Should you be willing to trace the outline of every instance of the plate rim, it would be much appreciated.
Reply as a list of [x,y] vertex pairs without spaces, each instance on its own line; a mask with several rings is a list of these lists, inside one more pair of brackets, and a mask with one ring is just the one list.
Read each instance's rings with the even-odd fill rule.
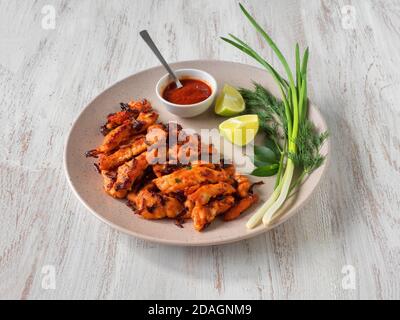
[[[285,222],[296,214],[310,201],[311,197],[320,186],[325,177],[330,165],[330,154],[331,144],[329,136],[325,142],[327,153],[322,167],[321,177],[317,182],[313,190],[304,200],[301,204],[288,215],[283,215],[282,219],[277,223],[270,227],[266,227],[260,226],[240,236],[233,238],[219,239],[212,242],[185,242],[173,240],[156,238],[140,233],[138,233],[118,225],[108,220],[96,212],[80,195],[75,188],[68,169],[67,158],[67,153],[69,146],[72,133],[84,111],[98,99],[101,95],[117,86],[121,83],[134,76],[162,67],[158,65],[149,68],[143,69],[137,72],[133,73],[110,85],[99,93],[86,104],[79,112],[73,121],[65,140],[63,154],[63,169],[69,185],[73,193],[89,212],[93,214],[96,218],[122,233],[144,240],[155,243],[172,246],[185,247],[205,247],[209,246],[220,245],[237,242],[255,237],[274,229]],[[172,66],[183,63],[213,63],[217,62],[233,64],[239,64],[248,67],[267,72],[267,71],[257,66],[250,65],[245,63],[225,60],[213,59],[194,59],[174,62],[169,64]],[[310,102],[313,108],[318,113],[325,128],[329,131],[327,124],[319,108]]]

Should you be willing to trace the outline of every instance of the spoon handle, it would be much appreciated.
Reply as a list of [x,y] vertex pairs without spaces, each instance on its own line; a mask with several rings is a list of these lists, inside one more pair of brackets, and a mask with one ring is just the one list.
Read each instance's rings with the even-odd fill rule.
[[182,85],[178,78],[168,64],[154,43],[149,34],[147,30],[141,30],[140,35],[153,52],[157,57],[161,63],[166,69],[173,79],[179,89],[183,86]]

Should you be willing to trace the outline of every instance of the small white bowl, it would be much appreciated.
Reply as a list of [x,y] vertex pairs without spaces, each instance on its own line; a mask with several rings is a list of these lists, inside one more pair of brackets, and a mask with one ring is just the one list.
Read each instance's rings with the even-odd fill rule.
[[158,97],[163,103],[166,107],[169,112],[174,114],[180,117],[187,118],[193,117],[198,115],[206,111],[213,103],[215,99],[218,90],[217,83],[214,77],[208,73],[204,71],[196,69],[180,69],[174,71],[179,79],[195,79],[200,80],[204,82],[210,86],[211,90],[211,95],[205,100],[198,103],[186,105],[175,104],[170,102],[166,100],[162,97],[163,92],[168,85],[173,81],[169,74],[164,75],[158,82],[156,86],[156,93]]

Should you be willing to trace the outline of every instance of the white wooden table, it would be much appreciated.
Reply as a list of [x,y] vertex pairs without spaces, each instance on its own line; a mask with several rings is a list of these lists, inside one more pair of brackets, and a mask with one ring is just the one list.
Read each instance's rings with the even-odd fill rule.
[[[330,127],[332,150],[329,173],[310,203],[295,217],[271,232],[250,240],[223,246],[203,248],[166,247],[142,241],[115,231],[92,216],[73,195],[64,176],[62,158],[65,139],[75,117],[93,97],[118,80],[138,71],[156,65],[156,59],[138,36],[140,29],[147,28],[169,61],[203,58],[230,60],[254,64],[241,53],[219,40],[219,36],[231,32],[246,39],[276,65],[277,61],[243,17],[235,1],[186,1],[182,0],[154,1],[46,0],[30,1],[0,0],[0,213],[0,298],[33,299],[105,298],[206,299],[224,298],[266,299],[351,298],[400,298],[400,0],[294,1],[243,1],[278,42],[285,54],[293,56],[294,42],[310,46],[310,96],[323,113]],[[56,14],[54,26],[51,19],[53,8]]]

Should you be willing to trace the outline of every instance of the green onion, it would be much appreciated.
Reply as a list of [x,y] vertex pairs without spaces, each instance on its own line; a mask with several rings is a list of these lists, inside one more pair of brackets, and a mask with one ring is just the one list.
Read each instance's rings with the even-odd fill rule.
[[[259,62],[272,76],[281,91],[282,103],[276,101],[262,86],[255,84],[255,90],[241,89],[241,93],[245,100],[247,111],[256,113],[262,122],[261,126],[279,151],[279,157],[272,153],[270,148],[264,147],[256,147],[254,161],[258,168],[254,171],[252,175],[263,176],[277,174],[274,191],[270,197],[247,223],[247,228],[255,228],[262,220],[265,225],[269,225],[286,200],[304,180],[309,174],[323,163],[324,157],[319,154],[320,148],[327,136],[327,133],[318,134],[307,117],[308,113],[307,80],[307,70],[309,55],[309,48],[305,50],[301,60],[300,55],[300,47],[296,43],[295,52],[295,72],[293,73],[285,57],[271,38],[241,4],[239,4],[243,13],[257,31],[269,45],[283,66],[288,80],[282,76],[264,59],[246,43],[230,33],[230,38],[221,37],[223,40],[237,48]],[[298,178],[293,181],[295,169],[301,170]],[[285,136],[281,137],[277,128],[282,128]]]

